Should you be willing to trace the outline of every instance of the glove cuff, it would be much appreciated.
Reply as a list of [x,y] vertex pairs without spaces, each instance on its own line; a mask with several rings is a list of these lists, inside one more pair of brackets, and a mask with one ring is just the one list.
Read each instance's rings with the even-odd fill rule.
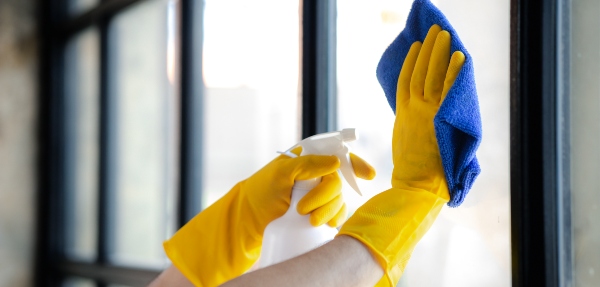
[[166,254],[174,265],[196,286],[217,286],[246,272],[258,259],[262,242],[262,237],[257,237],[255,232],[256,228],[250,224],[242,224],[242,222],[249,222],[241,217],[245,214],[240,210],[241,198],[239,193],[240,183],[216,202],[198,214],[179,230],[168,240],[163,243]]
[[427,191],[419,190],[408,190],[392,188],[377,195],[356,211],[352,217],[343,225],[337,236],[344,235],[350,236],[362,242],[370,251],[384,271],[384,276],[388,280],[381,280],[377,286],[395,286],[402,275],[416,245],[431,226],[447,200]]

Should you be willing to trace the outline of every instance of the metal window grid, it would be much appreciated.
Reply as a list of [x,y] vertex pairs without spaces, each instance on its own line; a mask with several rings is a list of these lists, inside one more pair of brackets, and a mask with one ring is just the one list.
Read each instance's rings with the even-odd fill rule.
[[[111,232],[108,208],[111,185],[109,170],[109,156],[114,145],[109,135],[114,122],[111,118],[114,102],[108,90],[109,50],[108,24],[113,17],[133,5],[147,0],[103,0],[88,11],[73,18],[68,17],[66,11],[68,0],[39,1],[40,62],[39,141],[41,149],[39,161],[38,220],[36,252],[36,286],[60,286],[65,278],[72,276],[92,279],[99,287],[111,284],[122,284],[132,286],[144,286],[159,274],[160,270],[118,266],[110,263],[106,255],[110,252],[109,237]],[[71,176],[65,172],[63,147],[65,142],[63,77],[65,71],[63,65],[65,45],[70,38],[90,26],[97,26],[100,33],[100,145],[97,258],[93,263],[70,260],[64,255],[64,212],[65,204],[64,179]],[[204,88],[202,78],[203,11],[204,0],[179,0],[180,58],[180,66],[181,105],[180,116],[180,167],[178,195],[177,223],[180,227],[200,211],[202,155],[202,116]],[[303,137],[332,129],[335,125],[335,64],[334,60],[335,38],[335,0],[320,1],[319,0],[302,1],[302,41],[303,45],[302,78],[302,113]]]

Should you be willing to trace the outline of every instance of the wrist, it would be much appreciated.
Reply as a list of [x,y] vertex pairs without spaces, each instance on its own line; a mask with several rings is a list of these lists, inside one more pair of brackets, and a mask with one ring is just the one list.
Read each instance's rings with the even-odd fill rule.
[[393,283],[398,281],[403,272],[415,246],[431,226],[447,200],[428,191],[417,188],[398,188],[394,187],[375,196],[357,210],[342,227],[337,236],[347,235],[357,239],[368,249],[384,271],[386,276],[384,282],[388,283],[380,286],[394,286]]

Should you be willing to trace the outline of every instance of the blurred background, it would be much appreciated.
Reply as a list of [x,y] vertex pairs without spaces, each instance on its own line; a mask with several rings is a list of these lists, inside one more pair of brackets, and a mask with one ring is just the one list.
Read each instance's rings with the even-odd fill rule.
[[[302,0],[205,0],[186,7],[181,0],[63,0],[44,4],[31,0],[4,0],[0,2],[0,286],[34,286],[36,271],[52,279],[52,286],[139,286],[170,264],[161,247],[182,223],[182,208],[192,214],[210,205],[237,184],[303,138],[303,35]],[[510,1],[432,0],[445,13],[473,58],[483,125],[483,140],[477,153],[482,172],[460,208],[444,208],[435,224],[418,245],[398,286],[511,286],[509,142],[509,93]],[[378,174],[373,181],[360,181],[362,198],[344,184],[344,196],[351,213],[372,196],[389,188],[392,168],[391,139],[394,117],[374,73],[382,53],[402,30],[413,1],[385,0],[334,0],[329,35],[334,39],[329,47],[329,75],[333,77],[329,108],[330,130],[357,128],[359,140],[350,144],[352,151],[373,164]],[[583,211],[575,214],[577,236],[584,247],[595,246],[600,236],[587,234],[592,216]],[[582,272],[580,282],[596,282],[597,257],[580,252],[575,270]],[[43,142],[47,105],[58,105],[58,134],[46,136],[60,140]],[[578,154],[572,166],[592,173],[586,178],[597,178],[598,166],[586,167],[600,162]],[[58,30],[43,28],[43,8],[59,9]],[[576,197],[574,203],[597,211],[598,199],[592,194]],[[574,142],[590,150],[598,138],[575,131]],[[598,93],[589,93],[572,108],[598,102]],[[573,119],[598,128],[599,118],[591,116]],[[46,260],[57,256],[56,266],[35,266],[36,258]],[[600,39],[597,33],[575,42],[574,47],[590,47],[588,39]],[[598,59],[592,51],[578,50],[573,57]],[[590,80],[574,84],[577,93],[586,94]],[[48,206],[58,208],[57,216],[44,224]],[[580,69],[582,74],[599,66],[593,59]],[[198,131],[193,139],[183,137],[190,125]],[[43,82],[43,71],[59,71],[50,77],[51,84]],[[581,14],[593,2],[573,4]],[[202,15],[189,22],[182,21],[182,15]],[[191,178],[186,197],[180,191],[188,182],[181,178]],[[47,33],[67,35],[53,41]],[[182,35],[192,35],[193,43],[186,42]],[[117,280],[105,283],[101,274]],[[589,116],[600,108],[591,104]],[[591,185],[583,184],[576,188],[584,190]],[[192,116],[181,111],[196,111]]]

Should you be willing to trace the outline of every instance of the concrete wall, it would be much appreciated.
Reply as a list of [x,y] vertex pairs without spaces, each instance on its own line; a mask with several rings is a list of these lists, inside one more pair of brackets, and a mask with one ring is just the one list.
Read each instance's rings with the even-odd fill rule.
[[36,142],[35,128],[36,122],[37,65],[35,4],[34,0],[1,0],[0,5],[0,286],[32,286],[33,266],[35,215],[34,211]]

